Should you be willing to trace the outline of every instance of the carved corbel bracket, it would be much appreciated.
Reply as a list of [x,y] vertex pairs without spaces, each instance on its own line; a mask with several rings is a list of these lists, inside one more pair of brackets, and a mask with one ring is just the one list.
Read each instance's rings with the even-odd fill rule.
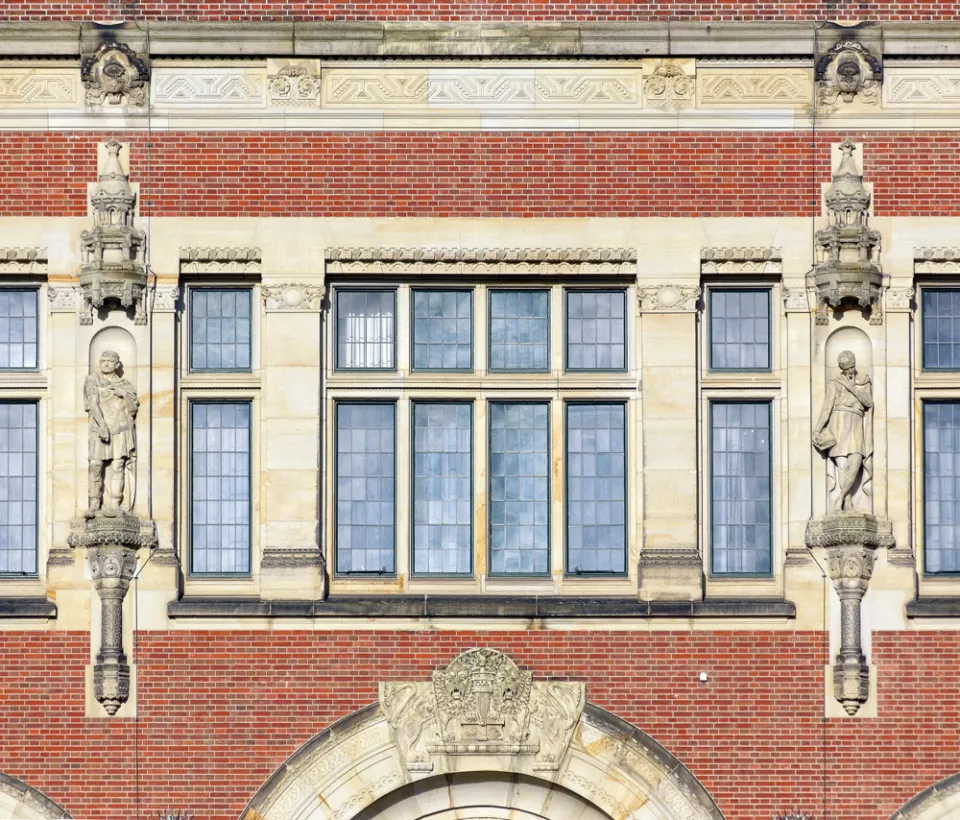
[[881,547],[893,548],[894,544],[891,521],[866,514],[841,514],[810,521],[807,526],[806,539],[807,547],[825,547],[829,574],[841,603],[841,646],[834,663],[834,697],[852,717],[869,698],[869,669],[862,647],[861,604],[873,572],[877,549]]

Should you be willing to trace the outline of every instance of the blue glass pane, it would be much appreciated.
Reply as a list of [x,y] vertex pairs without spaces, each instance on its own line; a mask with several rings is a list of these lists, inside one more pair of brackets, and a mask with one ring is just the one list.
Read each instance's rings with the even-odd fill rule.
[[493,290],[490,294],[490,371],[545,371],[549,369],[548,353],[549,327],[548,309],[549,291]]
[[933,370],[960,370],[960,289],[923,289],[922,294],[922,308],[923,368]]
[[415,290],[413,296],[414,368],[434,370],[446,369],[469,370],[472,366],[472,294],[468,291],[425,291]]
[[768,402],[718,402],[711,405],[712,472],[711,479],[711,537],[713,574],[770,573],[772,559],[770,406]]
[[770,290],[741,290],[711,289],[710,294],[710,365],[712,370],[770,370]]
[[625,368],[626,355],[625,336],[625,295],[624,291],[582,292],[572,291],[567,293],[567,367],[571,370],[621,370]]
[[471,479],[472,419],[471,405],[464,403],[418,403],[413,404],[413,517],[413,564],[415,574],[469,574],[472,570],[472,483]]
[[567,406],[567,571],[571,573],[586,572],[622,573],[626,571],[625,430],[625,406],[621,404],[572,404]]
[[34,290],[22,290],[0,289],[0,369],[33,369],[38,366],[37,357],[38,322],[37,317],[38,292]]
[[960,571],[960,402],[925,402],[923,406],[924,441],[924,548],[926,572],[932,573]]
[[370,572],[395,573],[395,407],[391,404],[361,403],[351,404],[341,403],[337,405],[336,498],[336,564],[338,573]]
[[246,402],[217,403],[197,402],[192,404],[191,457],[191,565],[193,573],[246,573],[250,571],[249,561],[251,540],[250,518],[251,502],[250,404]]
[[337,313],[337,367],[351,369],[394,369],[395,309],[395,292],[391,290],[376,290],[350,291],[338,290],[336,295]]
[[191,325],[191,369],[195,371],[230,370],[251,370],[251,311],[252,291],[248,289],[204,289],[192,289],[190,299]]
[[540,574],[548,572],[549,458],[549,405],[543,404],[490,403],[489,517],[490,559],[490,574]]
[[37,455],[38,439],[36,402],[6,402],[0,404],[0,573],[33,574],[37,573]]

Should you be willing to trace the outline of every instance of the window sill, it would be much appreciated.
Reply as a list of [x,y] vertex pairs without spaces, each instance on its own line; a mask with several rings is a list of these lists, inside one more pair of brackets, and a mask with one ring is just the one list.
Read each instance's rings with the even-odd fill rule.
[[767,618],[792,619],[797,616],[794,603],[779,599],[710,600],[689,602],[651,602],[628,598],[576,598],[570,597],[401,595],[386,597],[338,595],[322,601],[303,601],[263,600],[249,598],[219,599],[190,597],[168,603],[168,615],[171,619],[188,618],[368,618],[510,618],[525,619],[540,618]]
[[11,597],[7,598],[0,598],[0,619],[19,618],[30,618],[53,619],[57,617],[57,609],[56,604],[45,597]]
[[940,597],[920,598],[906,603],[906,614],[908,619],[925,618],[949,618],[960,617],[960,596]]

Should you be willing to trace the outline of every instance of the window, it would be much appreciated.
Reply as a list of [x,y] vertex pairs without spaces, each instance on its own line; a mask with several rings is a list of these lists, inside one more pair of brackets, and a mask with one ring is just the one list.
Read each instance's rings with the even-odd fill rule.
[[395,370],[396,292],[392,290],[350,290],[338,289],[336,295],[336,369]]
[[925,571],[929,573],[960,572],[960,402],[948,401],[937,402],[927,401],[923,403],[923,483]]
[[591,404],[571,403],[567,405],[566,456],[567,528],[567,572],[576,574],[587,573],[624,573],[626,569],[626,469],[625,446],[625,404]]
[[532,372],[549,370],[549,292],[545,290],[491,290],[489,302],[489,370],[494,371],[522,371]]
[[249,402],[198,402],[191,403],[191,460],[190,493],[191,572],[195,574],[245,574],[250,572],[251,527],[251,406]]
[[338,403],[336,407],[336,508],[336,573],[395,573],[395,405],[383,403]]
[[952,289],[935,289],[923,288],[922,293],[922,365],[924,370],[960,370],[960,288]]
[[625,310],[626,296],[624,291],[566,291],[567,320],[567,370],[623,371],[626,367],[625,324]]
[[0,574],[33,575],[37,573],[37,503],[38,441],[37,404],[33,402],[1,402],[0,407]]
[[472,574],[472,406],[467,403],[432,403],[414,402],[413,410],[413,574]]
[[190,290],[190,370],[195,371],[251,371],[251,322],[252,290],[248,288],[195,288]]
[[710,290],[709,313],[710,369],[716,371],[769,371],[771,367],[770,346],[770,289],[746,289],[738,290],[714,288]]
[[2,288],[0,292],[0,369],[34,369],[38,367],[38,291],[34,289],[24,290],[17,290]]
[[549,572],[549,421],[549,405],[545,403],[513,403],[495,402],[490,404],[489,484],[489,545],[491,574],[543,574]]
[[713,574],[768,574],[772,571],[771,403],[765,401],[745,402],[715,401],[711,405],[711,537]]
[[472,369],[472,291],[436,291],[414,290],[412,294],[413,304],[413,367],[417,370],[455,370],[468,371]]

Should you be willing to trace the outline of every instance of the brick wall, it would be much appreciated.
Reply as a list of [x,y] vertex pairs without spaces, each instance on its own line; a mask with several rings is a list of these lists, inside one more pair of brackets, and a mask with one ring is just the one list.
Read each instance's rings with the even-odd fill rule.
[[0,18],[10,20],[193,20],[216,21],[243,20],[298,20],[353,21],[366,20],[499,21],[504,20],[561,21],[732,21],[755,20],[790,21],[862,20],[879,21],[954,21],[960,13],[958,0],[773,0],[760,3],[741,0],[656,0],[644,4],[625,0],[454,0],[442,3],[419,0],[326,0],[312,3],[301,0],[254,0],[248,3],[237,0],[125,0],[3,0],[0,4]]
[[960,132],[914,132],[818,133],[815,147],[808,132],[472,132],[345,132],[154,132],[149,139],[144,132],[99,134],[84,132],[0,133],[0,216],[86,216],[87,183],[96,179],[96,143],[113,136],[132,145],[132,180],[141,183],[141,213],[161,216],[607,217],[690,216],[809,216],[814,197],[819,217],[820,184],[830,178],[830,144],[849,136],[866,144],[866,179],[874,184],[874,211],[879,216],[960,215],[960,197],[946,195],[960,187]]
[[[823,772],[827,761],[828,818],[884,819],[917,791],[960,769],[960,743],[956,730],[960,709],[960,633],[877,633],[873,640],[874,661],[879,669],[879,718],[822,722],[824,647],[822,633],[556,632],[458,633],[438,632],[140,632],[138,653],[140,720],[103,720],[83,718],[83,669],[90,659],[86,633],[4,633],[0,648],[5,674],[0,684],[0,770],[21,778],[85,820],[135,817],[135,773],[139,759],[141,817],[168,807],[190,808],[199,820],[236,818],[254,793],[289,754],[335,720],[375,700],[379,680],[425,679],[461,651],[480,645],[500,648],[537,675],[585,680],[589,700],[638,725],[680,758],[710,791],[729,820],[766,820],[779,808],[796,807],[823,819]],[[710,674],[707,685],[697,682],[700,671]]]

